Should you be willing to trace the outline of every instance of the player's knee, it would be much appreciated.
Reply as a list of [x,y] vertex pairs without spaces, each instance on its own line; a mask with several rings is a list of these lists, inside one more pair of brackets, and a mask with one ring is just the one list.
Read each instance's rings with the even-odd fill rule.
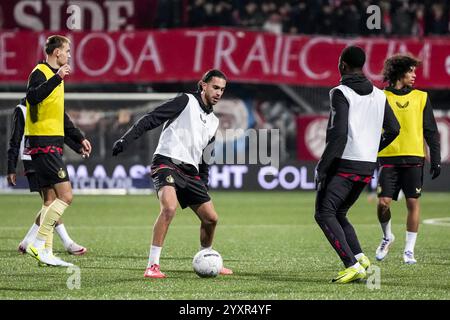
[[164,219],[169,221],[172,220],[176,213],[176,206],[166,206],[161,209],[161,213],[160,214]]
[[418,210],[419,206],[419,203],[418,198],[407,198],[406,201],[406,203],[408,210]]
[[378,205],[378,210],[383,214],[385,214],[390,209],[390,205],[391,201],[381,198],[380,199]]
[[203,223],[211,226],[216,226],[218,222],[218,216],[217,214],[215,215],[209,216],[203,219],[202,220]]
[[73,200],[73,195],[71,194],[66,194],[62,196],[59,199],[64,202],[68,205],[71,205]]
[[316,211],[314,217],[317,223],[319,224],[323,222],[324,220],[324,216],[323,212],[319,211]]
[[346,226],[350,224],[348,218],[347,220],[346,212],[344,213],[339,213],[338,211],[338,215],[337,213],[336,217],[339,223],[342,227]]

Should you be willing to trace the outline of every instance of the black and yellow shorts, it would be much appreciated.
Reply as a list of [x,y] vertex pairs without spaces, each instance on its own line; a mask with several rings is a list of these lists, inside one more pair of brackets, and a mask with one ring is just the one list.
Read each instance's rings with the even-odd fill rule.
[[415,166],[414,165],[406,166],[383,165],[379,170],[377,191],[378,197],[385,197],[397,200],[400,190],[404,190],[405,198],[419,198],[421,194],[423,182],[423,166],[419,165]]
[[40,188],[44,188],[49,187],[62,182],[70,181],[67,171],[66,165],[63,163],[61,152],[49,152],[47,153],[37,153],[32,155],[32,164],[36,173],[38,183]]
[[29,186],[30,192],[39,192],[40,190],[39,184],[36,172],[33,166],[32,161],[33,160],[23,160],[23,164],[26,178],[27,178]]

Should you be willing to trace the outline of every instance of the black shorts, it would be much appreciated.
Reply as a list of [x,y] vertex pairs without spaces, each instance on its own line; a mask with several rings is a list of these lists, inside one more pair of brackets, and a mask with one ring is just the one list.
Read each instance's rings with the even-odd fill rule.
[[30,192],[39,192],[40,190],[38,180],[35,169],[34,168],[32,164],[32,160],[23,160],[24,171],[28,181]]
[[191,205],[198,205],[210,201],[211,199],[208,194],[208,191],[205,185],[199,176],[191,176],[186,174],[174,165],[163,163],[154,162],[151,167],[151,176],[157,193],[163,186],[171,186],[175,188],[178,201],[183,209]]
[[381,166],[379,172],[377,193],[379,197],[385,197],[397,200],[400,190],[403,190],[406,198],[419,198],[421,194],[423,182],[423,166]]
[[34,171],[33,173],[30,173],[26,174],[27,180],[28,180],[29,188],[30,192],[40,192],[40,188],[38,180],[37,175]]
[[32,164],[35,170],[39,187],[41,189],[47,187],[49,187],[62,182],[70,181],[67,171],[67,169],[62,159],[62,155],[58,152],[54,152],[50,153],[40,153],[32,155]]

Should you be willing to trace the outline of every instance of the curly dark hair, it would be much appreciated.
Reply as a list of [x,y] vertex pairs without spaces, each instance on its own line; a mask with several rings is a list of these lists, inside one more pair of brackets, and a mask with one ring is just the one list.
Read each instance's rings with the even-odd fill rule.
[[416,67],[421,64],[421,61],[417,59],[410,55],[403,55],[399,54],[391,57],[384,61],[383,76],[383,81],[393,85],[399,80],[404,77],[405,74],[410,71],[412,67]]

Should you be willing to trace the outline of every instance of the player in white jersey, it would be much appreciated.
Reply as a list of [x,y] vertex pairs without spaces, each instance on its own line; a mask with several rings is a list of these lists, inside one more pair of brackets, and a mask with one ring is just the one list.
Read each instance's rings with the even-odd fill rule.
[[[167,277],[160,270],[160,256],[162,248],[170,223],[175,215],[178,201],[183,209],[189,206],[194,211],[201,221],[200,234],[200,249],[211,248],[218,217],[208,192],[208,175],[209,167],[204,154],[206,150],[212,150],[211,145],[214,141],[219,122],[218,118],[213,114],[213,107],[222,97],[226,84],[226,77],[221,71],[214,69],[206,72],[199,83],[199,91],[193,94],[183,94],[163,104],[137,121],[113,146],[113,156],[123,152],[132,141],[138,138],[145,132],[164,124],[157,148],[152,161],[152,176],[154,184],[160,203],[160,213],[153,227],[153,236],[147,268],[144,274],[145,278],[163,278]],[[219,274],[225,275],[233,274],[231,270],[224,267]]]
[[365,53],[360,47],[351,46],[344,49],[339,60],[339,70],[342,77],[341,84],[330,91],[331,109],[326,138],[326,147],[316,169],[317,196],[316,201],[315,218],[328,240],[339,256],[346,268],[332,280],[336,283],[346,283],[364,278],[366,274],[365,270],[370,266],[370,261],[364,254],[354,229],[347,217],[347,213],[351,206],[355,203],[366,184],[371,180],[376,164],[378,151],[384,148],[393,141],[399,132],[400,126],[389,105],[383,92],[373,86],[371,82],[363,75],[362,68],[365,62]]

